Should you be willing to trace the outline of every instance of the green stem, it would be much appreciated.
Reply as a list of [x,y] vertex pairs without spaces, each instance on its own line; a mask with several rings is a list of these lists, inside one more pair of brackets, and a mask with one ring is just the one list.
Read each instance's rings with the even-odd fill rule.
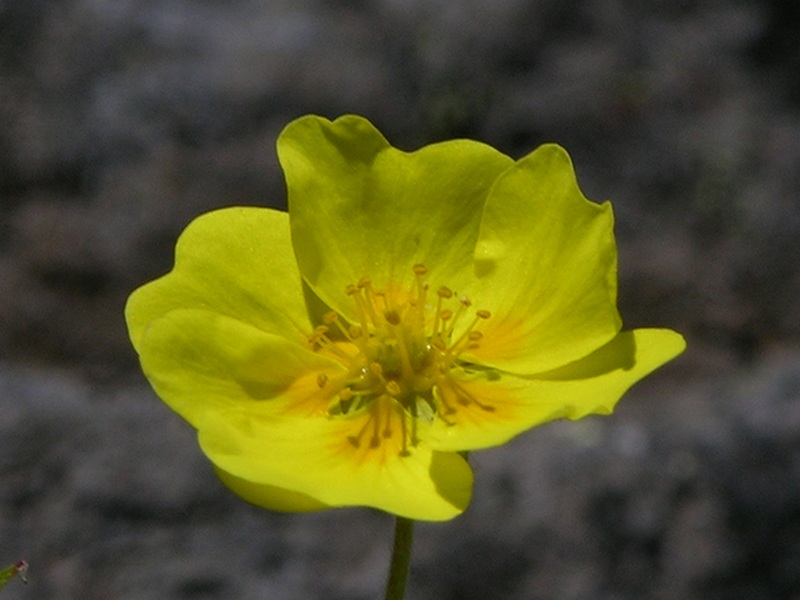
[[402,600],[404,597],[410,562],[413,534],[413,520],[398,516],[396,517],[393,549],[389,575],[386,589],[385,600]]

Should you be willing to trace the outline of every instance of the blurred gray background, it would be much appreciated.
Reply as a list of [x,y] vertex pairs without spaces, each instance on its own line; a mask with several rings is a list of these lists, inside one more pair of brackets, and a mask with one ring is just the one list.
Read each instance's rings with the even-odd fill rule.
[[25,600],[284,599],[364,600],[380,597],[390,546],[391,519],[372,510],[348,509],[310,515],[278,515],[251,508],[224,490],[199,452],[190,429],[149,392],[126,336],[121,310],[130,290],[170,269],[176,235],[198,213],[235,203],[285,208],[285,189],[273,146],[286,122],[305,113],[366,115],[403,150],[451,137],[479,138],[518,158],[542,142],[557,141],[571,152],[583,190],[592,200],[614,200],[620,249],[621,308],[627,327],[661,325],[681,330],[690,341],[687,354],[632,390],[614,416],[539,427],[502,448],[474,454],[476,482],[473,506],[457,521],[419,526],[408,600],[583,599],[775,600],[800,598],[800,24],[800,4],[786,0],[337,0],[0,0],[0,565],[24,558],[31,562],[30,585],[11,581],[0,597]]

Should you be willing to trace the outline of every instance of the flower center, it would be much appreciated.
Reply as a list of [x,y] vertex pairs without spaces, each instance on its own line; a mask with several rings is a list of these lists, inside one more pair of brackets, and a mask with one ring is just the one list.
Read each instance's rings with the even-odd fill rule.
[[[355,305],[355,323],[347,323],[335,312],[328,312],[308,340],[313,348],[335,358],[346,367],[346,374],[334,381],[322,373],[318,378],[318,385],[329,392],[328,415],[333,418],[363,418],[363,425],[347,440],[355,447],[377,448],[399,429],[400,454],[406,456],[418,442],[419,422],[431,423],[436,417],[451,425],[447,417],[457,411],[452,401],[463,406],[472,403],[487,411],[494,410],[461,390],[455,395],[441,393],[442,382],[453,368],[465,366],[459,358],[464,351],[477,349],[483,337],[477,326],[492,315],[486,310],[473,310],[470,300],[465,297],[457,298],[448,287],[440,287],[432,294],[425,279],[428,272],[423,264],[413,266],[414,282],[410,290],[377,290],[368,277],[346,288]],[[452,391],[454,383],[447,386]]]

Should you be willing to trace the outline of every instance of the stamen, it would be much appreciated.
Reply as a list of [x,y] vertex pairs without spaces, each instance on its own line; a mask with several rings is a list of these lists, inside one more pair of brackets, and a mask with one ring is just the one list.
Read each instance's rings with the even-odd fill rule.
[[[380,306],[381,304],[385,311],[388,307],[388,301],[385,292],[378,290],[371,290],[374,300],[374,304],[377,310],[381,310]],[[381,300],[380,305],[379,304],[378,300]]]
[[370,417],[362,426],[359,431],[355,436],[348,436],[348,441],[356,448],[360,448],[361,443],[361,439],[365,433],[373,419]]
[[401,319],[400,315],[396,309],[391,309],[384,312],[384,316],[387,322],[391,325],[397,326],[401,323]]
[[313,333],[308,338],[310,344],[315,347],[323,348],[335,354],[340,358],[349,361],[352,357],[345,352],[338,346],[326,335],[329,329],[326,325],[320,325],[315,328]]
[[345,388],[339,392],[338,399],[338,407],[341,414],[347,414],[352,406],[354,394],[350,388]]
[[442,412],[449,415],[456,413],[456,409],[450,405],[446,399],[444,394],[439,386],[435,386],[433,396],[437,403],[444,407],[444,411],[439,410],[438,412],[440,417]]
[[402,457],[410,456],[410,452],[408,449],[408,435],[406,419],[406,414],[403,410],[400,414],[400,418],[402,434],[402,445],[401,450],[399,454]]
[[461,386],[452,381],[452,387],[456,395],[457,402],[465,407],[472,403],[476,405],[481,409],[487,412],[495,412],[496,408],[495,407],[481,402],[472,394],[468,392]]
[[450,347],[448,350],[448,355],[454,358],[456,357],[468,347],[470,342],[476,342],[482,338],[482,334],[479,332],[473,331],[473,329],[481,319],[476,316],[476,317],[466,330],[461,335]]
[[376,306],[375,297],[372,288],[371,278],[365,277],[358,282],[358,287],[363,293],[364,303],[370,318],[376,326],[378,323],[378,316],[376,312]]
[[356,304],[356,315],[361,327],[362,331],[367,332],[369,331],[367,316],[367,311],[364,305],[364,301],[359,288],[351,284],[346,287],[346,293],[353,298]]
[[416,326],[421,329],[424,328],[424,312],[426,303],[426,299],[428,287],[424,281],[424,277],[428,272],[427,268],[421,264],[417,264],[413,267],[416,283],[416,300],[415,304],[417,308],[415,312],[416,316]]
[[483,334],[478,331],[471,331],[468,335],[468,339],[469,343],[466,345],[466,349],[477,349],[480,345],[478,342],[483,338]]
[[439,324],[442,311],[442,304],[444,299],[448,299],[452,297],[452,292],[449,288],[442,286],[437,291],[437,302],[436,311],[435,311],[431,337],[435,340],[439,335]]
[[423,276],[427,274],[428,271],[424,264],[418,263],[414,265],[412,269],[415,275],[419,276]]
[[395,381],[388,381],[386,385],[386,390],[389,395],[393,397],[397,397],[401,394],[402,390],[399,384]]
[[400,355],[402,367],[402,375],[404,379],[413,377],[414,368],[412,366],[409,354],[402,331],[398,331],[397,340],[397,347]]
[[410,419],[411,423],[411,429],[410,442],[412,447],[417,445],[419,443],[418,434],[417,436],[419,417],[416,402],[411,402],[408,408],[412,418]]
[[[308,340],[314,350],[325,352],[340,361],[344,369],[342,375],[330,376],[328,372],[316,375],[320,396],[329,398],[328,415],[332,418],[347,418],[357,420],[357,434],[348,436],[349,443],[356,448],[378,448],[383,441],[399,435],[400,439],[392,443],[398,445],[400,456],[408,456],[420,442],[421,427],[438,419],[447,425],[453,425],[458,421],[450,416],[471,405],[489,413],[496,408],[481,402],[460,386],[450,373],[462,353],[480,347],[485,336],[479,329],[479,322],[491,317],[489,310],[473,310],[471,300],[464,295],[456,300],[452,289],[443,286],[436,289],[436,306],[429,306],[428,268],[418,262],[412,268],[414,279],[410,287],[405,290],[390,286],[383,290],[376,290],[370,278],[364,277],[344,290],[353,300],[355,307],[353,322],[348,322],[335,311],[326,312]],[[472,322],[465,327],[460,327],[469,316],[472,312]],[[460,368],[469,369],[469,361],[459,361]],[[399,431],[393,421],[396,417],[400,420]]]
[[462,296],[459,300],[459,307],[452,320],[449,324],[449,327],[445,336],[447,338],[451,337],[455,329],[457,323],[460,318],[464,313],[466,309],[470,307],[472,303],[468,298]]
[[348,340],[352,342],[354,338],[351,334],[352,327],[347,329],[343,324],[338,314],[334,311],[328,311],[323,317],[323,322],[327,325],[335,325],[338,331]]

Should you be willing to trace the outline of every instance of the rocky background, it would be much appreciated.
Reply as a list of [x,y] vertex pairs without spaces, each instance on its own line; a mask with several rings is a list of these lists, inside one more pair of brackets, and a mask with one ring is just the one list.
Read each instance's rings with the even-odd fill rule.
[[285,192],[273,145],[282,125],[301,114],[363,113],[402,149],[463,135],[485,141],[517,157],[544,141],[557,141],[571,151],[583,189],[591,199],[614,199],[620,248],[621,308],[627,326],[658,325],[678,329],[690,339],[687,353],[633,390],[613,417],[546,425],[499,449],[473,455],[477,476],[474,505],[456,522],[419,525],[408,599],[782,600],[800,598],[800,81],[800,4],[778,0],[218,0],[0,0],[0,566],[24,558],[31,562],[30,584],[13,581],[0,594],[11,600],[288,599],[365,600],[380,597],[391,538],[391,519],[364,508],[308,515],[279,515],[253,509],[225,491],[212,475],[187,426],[154,397],[140,374],[123,326],[122,307],[129,291],[170,268],[175,237],[194,215],[234,203],[285,207]]

